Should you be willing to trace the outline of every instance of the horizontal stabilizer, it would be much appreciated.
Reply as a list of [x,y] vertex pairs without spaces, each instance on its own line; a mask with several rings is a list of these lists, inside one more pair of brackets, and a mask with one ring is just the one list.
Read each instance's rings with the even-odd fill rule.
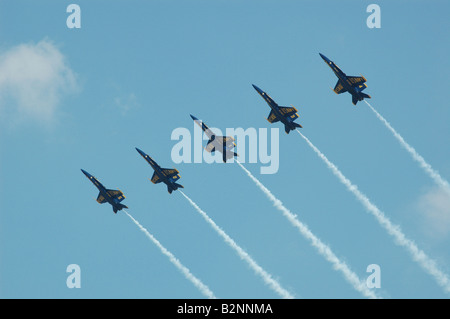
[[229,136],[213,136],[208,142],[205,148],[206,152],[213,153],[217,150],[226,149],[231,149],[236,146],[234,142],[235,140],[233,137]]
[[180,178],[179,171],[176,169],[163,169],[165,168],[161,169],[162,173],[168,178],[173,178],[171,179],[176,180]]
[[366,82],[366,79],[362,76],[347,76],[348,79],[353,87],[357,87]]
[[298,118],[298,113],[297,115],[298,110],[294,107],[279,107],[280,112],[281,114],[294,120],[294,119]]
[[117,199],[119,202],[124,200],[125,198],[122,191],[118,190],[114,190],[108,189],[107,191],[106,189],[107,194],[113,198]]

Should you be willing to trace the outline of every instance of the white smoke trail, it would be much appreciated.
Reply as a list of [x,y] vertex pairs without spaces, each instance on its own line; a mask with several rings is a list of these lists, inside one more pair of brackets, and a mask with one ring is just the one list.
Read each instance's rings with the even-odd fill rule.
[[344,276],[344,277],[354,288],[365,296],[372,299],[379,298],[367,287],[366,283],[361,281],[355,273],[351,270],[347,264],[339,259],[332,251],[332,250],[310,231],[308,227],[297,219],[296,215],[291,212],[255,177],[238,161],[236,161],[239,165],[263,192],[273,203],[276,208],[281,211],[286,218],[290,221],[293,226],[297,228],[303,236],[311,242],[311,243],[326,260],[333,264],[333,268],[341,272]]
[[390,124],[386,119],[377,112],[371,104],[364,100],[364,101],[370,108],[375,114],[380,121],[391,131],[394,136],[400,143],[410,154],[414,160],[418,162],[421,168],[440,186],[450,194],[450,184],[446,180],[442,178],[438,172],[431,167],[420,154],[418,154],[416,150],[406,142],[403,138]]
[[262,277],[263,281],[272,289],[284,299],[292,299],[295,297],[292,295],[279,284],[276,280],[252,259],[252,257],[246,252],[215,223],[202,209],[183,192],[180,190],[181,193],[189,202],[201,215],[213,228],[224,240],[228,245],[236,251],[240,258],[247,262],[250,267],[255,271],[255,273]]
[[151,241],[160,249],[163,254],[167,256],[172,263],[182,272],[184,276],[196,286],[200,291],[203,294],[210,299],[216,299],[216,298],[212,291],[196,277],[191,273],[189,269],[182,265],[180,261],[169,251],[151,234],[135,219],[126,211],[124,211],[128,216]]
[[434,277],[436,281],[446,292],[450,292],[450,280],[448,276],[438,268],[435,262],[421,250],[417,246],[413,241],[407,238],[398,225],[393,224],[378,208],[368,198],[368,197],[361,192],[356,185],[352,184],[350,180],[346,178],[336,166],[328,160],[328,158],[299,131],[297,131],[300,135],[323,161],[333,173],[346,187],[363,205],[376,219],[380,224],[390,235],[394,237],[396,243],[401,246],[405,247],[415,261],[429,274]]

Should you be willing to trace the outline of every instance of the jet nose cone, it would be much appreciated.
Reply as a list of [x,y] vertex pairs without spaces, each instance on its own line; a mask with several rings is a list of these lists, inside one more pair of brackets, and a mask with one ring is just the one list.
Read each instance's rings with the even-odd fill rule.
[[84,174],[85,175],[88,177],[92,176],[87,172],[85,170],[81,169],[81,170]]
[[327,57],[320,53],[319,54],[323,60],[327,63],[330,63],[331,62]]
[[135,149],[143,156],[145,156],[145,153],[138,148],[136,147]]
[[195,121],[199,120],[194,116],[190,114],[191,118]]
[[252,83],[253,88],[259,93],[262,94],[263,92],[260,88],[253,84]]

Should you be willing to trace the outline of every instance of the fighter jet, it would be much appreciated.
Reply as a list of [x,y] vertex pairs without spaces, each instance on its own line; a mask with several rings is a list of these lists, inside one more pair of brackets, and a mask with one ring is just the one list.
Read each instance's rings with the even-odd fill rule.
[[336,64],[320,53],[319,53],[322,58],[333,71],[338,78],[339,79],[334,89],[333,90],[336,94],[340,94],[345,92],[349,92],[352,96],[352,102],[355,106],[359,100],[360,102],[365,98],[371,98],[370,95],[361,92],[368,86],[365,84],[366,80],[363,76],[358,77],[352,76],[347,76]]
[[225,162],[229,159],[239,155],[231,149],[237,146],[234,142],[234,138],[230,136],[218,136],[213,133],[206,124],[192,115],[190,115],[196,124],[200,126],[207,136],[209,140],[205,149],[207,152],[214,153],[216,150],[222,153],[223,162]]
[[113,190],[105,188],[99,181],[99,180],[84,170],[82,168],[81,170],[92,183],[98,188],[100,192],[96,200],[100,205],[107,202],[112,205],[114,213],[124,208],[128,208],[127,206],[119,203],[125,199],[125,197],[121,190]]
[[155,184],[163,182],[167,185],[169,194],[178,189],[179,188],[185,188],[181,185],[174,182],[180,178],[179,171],[175,169],[169,169],[161,168],[150,156],[146,154],[142,151],[137,148],[136,149],[140,154],[150,165],[154,169],[154,173],[150,181]]
[[267,119],[270,123],[274,123],[280,121],[285,125],[285,131],[288,135],[291,130],[296,130],[294,129],[303,127],[299,124],[293,121],[298,118],[298,113],[297,115],[298,110],[294,107],[286,107],[280,106],[266,93],[256,86],[257,85],[252,84],[255,90],[259,93],[272,109]]

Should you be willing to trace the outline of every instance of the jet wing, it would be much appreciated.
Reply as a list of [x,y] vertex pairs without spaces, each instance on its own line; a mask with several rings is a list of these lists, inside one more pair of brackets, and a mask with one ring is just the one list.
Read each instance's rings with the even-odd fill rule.
[[273,111],[273,109],[269,114],[269,115],[267,119],[270,123],[275,123],[279,121],[279,120],[276,116],[276,115]]
[[206,151],[211,153],[216,151],[217,147],[221,153],[224,148],[228,150],[231,149],[236,146],[234,142],[235,140],[233,137],[229,136],[215,136],[209,140],[205,148]]
[[174,180],[178,180],[180,178],[179,171],[176,169],[164,169],[163,167],[162,172],[166,177],[171,178]]
[[152,184],[153,183],[156,184],[161,182],[161,180],[157,174],[156,173],[155,171],[151,179]]
[[121,191],[119,190],[112,190],[108,189],[106,192],[112,197],[117,199],[118,201],[119,199],[119,202],[125,199],[125,197]]
[[366,82],[366,79],[362,76],[357,77],[353,76],[347,76],[348,79],[352,85],[354,87],[358,86]]
[[99,204],[102,204],[107,202],[106,200],[100,192],[96,200]]
[[336,94],[340,94],[348,91],[344,88],[344,87],[341,81],[339,80],[336,85],[334,89],[334,91]]
[[284,117],[289,117],[293,120],[297,118],[298,118],[297,109],[294,107],[279,107],[279,109],[282,115],[286,116]]
[[207,144],[205,148],[206,151],[210,153],[215,151],[215,142],[214,144],[215,139],[210,139]]
[[224,145],[226,149],[229,150],[235,147],[236,146],[234,142],[235,141],[233,137],[229,136],[225,136],[227,137],[222,137],[222,141],[223,147]]

